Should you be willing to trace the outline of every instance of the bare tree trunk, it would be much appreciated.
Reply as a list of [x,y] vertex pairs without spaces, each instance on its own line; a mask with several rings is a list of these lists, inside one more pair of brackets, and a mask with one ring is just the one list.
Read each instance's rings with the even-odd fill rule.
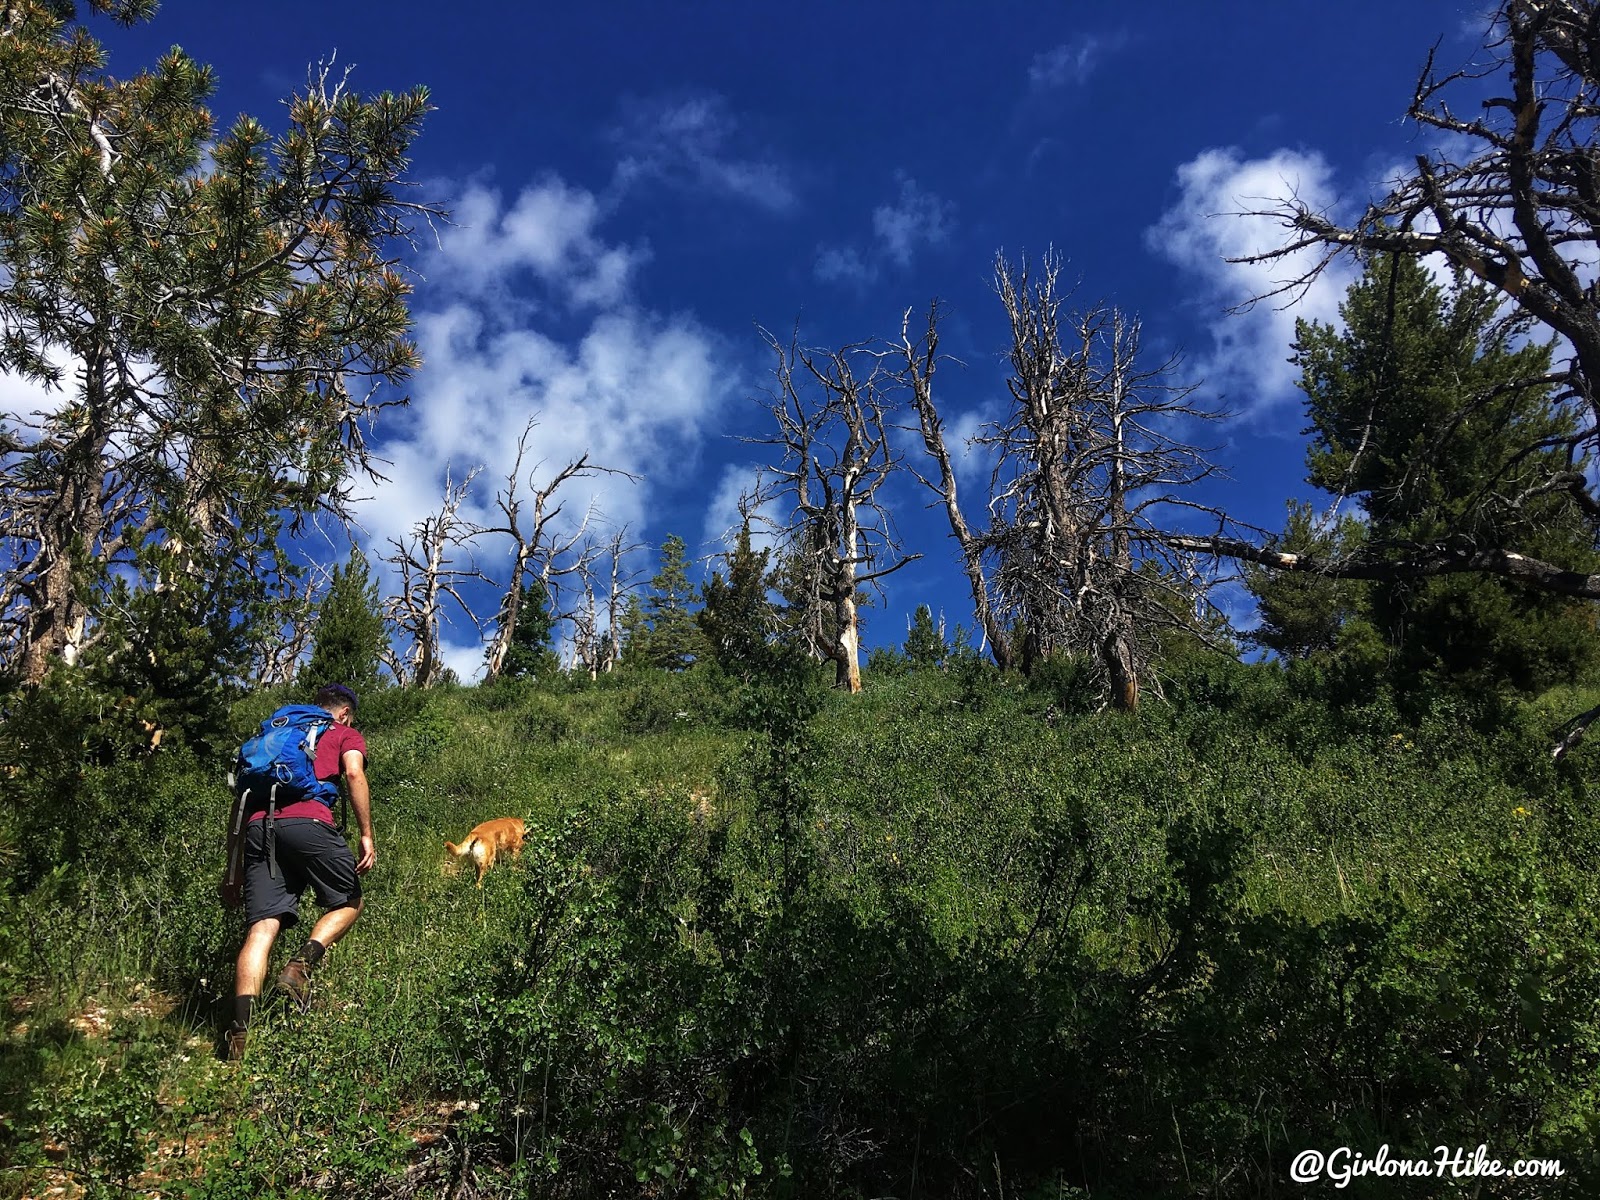
[[458,569],[449,554],[453,548],[470,544],[480,531],[457,515],[479,469],[475,467],[458,486],[447,477],[440,512],[419,522],[407,543],[391,540],[396,552],[383,560],[399,569],[402,589],[387,601],[384,614],[412,641],[406,660],[407,670],[395,670],[396,680],[427,688],[438,682],[443,669],[440,660],[440,627],[445,618],[444,601],[448,596],[476,625],[477,619],[458,588],[469,579],[485,579],[477,568]]
[[478,533],[507,535],[513,542],[513,564],[495,621],[495,633],[486,655],[485,682],[491,682],[501,674],[515,634],[518,612],[529,570],[538,569],[550,603],[554,602],[553,584],[562,576],[578,571],[580,566],[561,560],[583,540],[594,510],[586,511],[574,530],[558,534],[554,530],[565,505],[553,501],[560,488],[570,480],[608,474],[634,479],[630,473],[589,463],[587,452],[560,469],[542,489],[529,484],[532,493],[531,514],[524,525],[524,502],[518,494],[528,440],[538,421],[530,418],[520,436],[515,462],[495,500],[505,518],[503,524],[483,529]]
[[917,478],[939,497],[959,549],[963,569],[972,595],[975,619],[995,664],[1004,671],[1013,665],[1011,638],[996,616],[990,601],[990,586],[983,569],[983,542],[971,532],[960,508],[956,475],[944,435],[944,423],[932,398],[932,379],[938,359],[938,303],[930,304],[927,332],[919,345],[909,339],[910,308],[903,315],[901,341],[894,349],[905,359],[904,375],[916,409],[924,447],[940,470],[937,484],[915,471]]
[[[898,381],[881,370],[878,353],[863,344],[836,351],[807,351],[793,342],[786,348],[768,333],[767,339],[777,358],[777,391],[769,408],[780,429],[773,437],[752,440],[782,448],[782,462],[771,470],[778,482],[773,490],[793,506],[783,532],[807,593],[802,599],[800,621],[812,646],[836,663],[836,685],[852,692],[860,691],[858,589],[883,578],[921,556],[904,554],[878,490],[900,462],[891,447],[887,431],[888,389]],[[859,360],[871,365],[865,377],[857,377],[854,365]]]
[[1122,590],[1134,571],[1128,524],[1125,424],[1127,415],[1129,358],[1126,353],[1126,332],[1119,313],[1113,320],[1108,405],[1111,440],[1108,489],[1108,511],[1110,527],[1113,574],[1111,590],[1113,612],[1110,623],[1108,645],[1104,648],[1113,705],[1125,711],[1136,710],[1139,698],[1138,655],[1133,619]]
[[633,578],[623,575],[623,558],[638,548],[637,544],[624,545],[626,538],[626,526],[615,532],[607,547],[609,563],[609,589],[607,599],[607,624],[601,670],[608,673],[616,668],[620,660],[622,647],[620,633],[626,598],[633,585]]

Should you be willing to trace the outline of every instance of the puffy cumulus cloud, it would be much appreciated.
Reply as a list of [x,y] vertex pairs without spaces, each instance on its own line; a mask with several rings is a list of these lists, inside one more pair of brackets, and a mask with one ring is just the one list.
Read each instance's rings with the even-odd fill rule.
[[1107,55],[1120,49],[1128,41],[1125,35],[1118,34],[1109,36],[1084,35],[1034,56],[1028,74],[1031,87],[1037,92],[1084,84]]
[[446,464],[453,464],[457,478],[471,465],[483,465],[486,474],[463,513],[486,520],[494,511],[493,494],[513,465],[519,436],[530,418],[539,422],[529,439],[523,474],[539,486],[568,463],[587,453],[592,463],[641,475],[638,486],[614,475],[569,482],[561,492],[575,501],[597,500],[615,523],[638,521],[650,489],[662,481],[664,462],[677,474],[693,456],[704,425],[718,410],[725,392],[711,339],[690,320],[629,310],[600,314],[583,336],[569,345],[532,330],[496,329],[463,305],[454,306],[418,317],[418,335],[427,365],[418,377],[411,419],[403,436],[383,447],[394,468],[374,522],[405,529],[438,503]]
[[[447,472],[456,482],[480,467],[460,516],[486,526],[501,520],[494,498],[515,467],[519,437],[533,419],[519,485],[524,496],[586,453],[591,463],[639,476],[637,483],[615,473],[567,480],[557,497],[565,503],[563,521],[577,522],[591,506],[605,519],[591,526],[602,538],[611,526],[638,523],[657,490],[680,482],[737,383],[737,372],[719,361],[719,343],[690,316],[649,311],[630,301],[625,286],[639,257],[626,248],[607,244],[598,231],[598,209],[591,194],[548,180],[507,202],[485,188],[467,190],[471,203],[458,207],[457,227],[441,230],[439,247],[425,254],[414,308],[416,335],[425,363],[412,382],[412,405],[389,422],[378,451],[388,462],[385,481],[358,515],[378,555],[440,507]],[[558,336],[537,326],[542,301],[551,294],[592,309],[576,331]],[[460,672],[459,660],[480,664],[482,649],[469,622],[460,617],[447,631],[446,660]],[[508,538],[486,537],[474,546],[475,561],[491,578],[502,581],[510,553]],[[495,594],[486,590],[476,596],[479,615],[493,614]],[[603,264],[623,260],[630,268],[607,278]],[[533,228],[540,213],[551,216],[552,228]],[[501,303],[500,288],[515,302]]]
[[686,190],[734,198],[774,213],[788,213],[799,203],[787,170],[773,158],[741,152],[740,145],[747,136],[721,96],[704,94],[685,98],[636,101],[627,107],[621,124],[611,133],[622,152],[613,186],[620,192],[643,180],[658,180]]
[[1146,234],[1147,244],[1197,282],[1201,301],[1216,310],[1209,326],[1214,345],[1194,361],[1194,371],[1240,415],[1261,414],[1297,399],[1295,368],[1289,363],[1296,319],[1336,322],[1338,305],[1357,272],[1352,262],[1337,258],[1303,291],[1267,297],[1309,269],[1319,256],[1311,249],[1266,264],[1230,261],[1276,249],[1290,234],[1276,217],[1249,214],[1272,209],[1276,202],[1292,198],[1317,210],[1336,212],[1338,200],[1331,167],[1319,153],[1281,149],[1267,157],[1246,160],[1235,149],[1209,149],[1178,169],[1179,199]]
[[440,229],[435,247],[426,254],[422,267],[428,282],[426,293],[469,296],[478,299],[520,293],[525,302],[529,297],[523,285],[529,279],[548,295],[568,306],[601,307],[617,304],[626,297],[634,272],[648,257],[642,249],[605,244],[596,233],[603,214],[596,196],[552,177],[521,192],[509,206],[498,190],[477,184],[467,187],[454,207],[451,225]]

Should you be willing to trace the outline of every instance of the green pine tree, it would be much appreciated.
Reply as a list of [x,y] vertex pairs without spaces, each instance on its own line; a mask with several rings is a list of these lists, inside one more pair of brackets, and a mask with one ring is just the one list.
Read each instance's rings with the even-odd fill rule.
[[[1528,446],[1572,432],[1571,416],[1549,399],[1550,346],[1526,343],[1527,324],[1503,321],[1493,292],[1458,278],[1445,287],[1414,259],[1379,256],[1349,291],[1341,308],[1344,328],[1301,321],[1296,348],[1313,436],[1307,457],[1310,483],[1358,499],[1367,516],[1366,543],[1372,552],[1438,545],[1480,549],[1512,549],[1589,572],[1599,564],[1590,528],[1569,492],[1524,493],[1563,468],[1558,450],[1522,454]],[[1600,659],[1600,643],[1588,605],[1497,577],[1459,575],[1372,583],[1365,602],[1371,622],[1393,650],[1398,681],[1407,686],[1448,679],[1467,686],[1509,685],[1530,691],[1576,675]]]
[[930,607],[926,604],[920,604],[915,611],[903,650],[913,669],[931,669],[942,665],[948,653],[948,647],[942,635],[935,625]]
[[377,584],[372,577],[365,554],[354,548],[347,562],[335,570],[319,610],[310,658],[299,676],[313,689],[329,682],[344,682],[361,696],[379,686],[381,656],[388,637]]
[[[1315,574],[1275,571],[1262,566],[1245,566],[1244,582],[1258,603],[1262,624],[1244,636],[1248,643],[1272,651],[1287,660],[1303,660],[1335,650],[1352,621],[1363,620],[1368,608],[1368,587],[1364,581],[1330,578]],[[1365,525],[1354,517],[1343,516],[1330,528],[1319,528],[1310,503],[1290,501],[1285,532],[1271,541],[1272,548],[1319,558],[1335,557],[1353,552],[1365,539]]]
[[650,658],[649,640],[651,631],[645,615],[643,599],[636,593],[629,593],[619,619],[620,632],[621,664],[624,668],[647,666]]
[[650,583],[650,590],[643,603],[643,612],[650,631],[640,650],[643,664],[673,671],[685,669],[707,653],[707,642],[696,621],[692,606],[696,602],[695,589],[688,579],[686,545],[681,537],[670,534],[662,545],[660,567]]
[[775,628],[775,615],[767,594],[767,571],[770,551],[752,549],[749,522],[745,521],[734,549],[724,556],[728,577],[715,571],[703,589],[703,606],[696,619],[711,654],[724,669],[737,670],[759,661]]
[[543,580],[535,575],[527,578],[518,604],[516,622],[501,674],[503,678],[546,678],[559,670],[559,662],[551,646],[555,621],[548,610],[548,592]]
[[[123,625],[116,580],[135,591],[182,592],[206,611],[184,610],[200,626],[274,619],[269,602],[294,580],[278,537],[312,512],[347,510],[352,478],[370,466],[363,426],[417,362],[407,305],[410,283],[391,266],[419,208],[398,190],[428,102],[425,90],[363,98],[329,75],[289,100],[285,125],[274,132],[249,115],[219,131],[208,107],[215,86],[211,70],[174,48],[148,70],[110,72],[105,51],[65,3],[21,0],[6,9],[0,152],[1,369],[30,383],[60,388],[60,402],[18,438],[1,434],[0,505],[15,568],[0,579],[0,602],[19,634],[2,646],[8,671],[33,683]],[[107,0],[84,6],[129,22],[150,16],[153,2]]]

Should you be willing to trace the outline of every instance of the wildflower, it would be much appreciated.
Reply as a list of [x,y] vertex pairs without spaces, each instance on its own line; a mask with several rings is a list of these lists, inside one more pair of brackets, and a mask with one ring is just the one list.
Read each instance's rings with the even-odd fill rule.
[[1525,818],[1529,815],[1527,810],[1524,806],[1518,805],[1512,811],[1512,815],[1519,818]]

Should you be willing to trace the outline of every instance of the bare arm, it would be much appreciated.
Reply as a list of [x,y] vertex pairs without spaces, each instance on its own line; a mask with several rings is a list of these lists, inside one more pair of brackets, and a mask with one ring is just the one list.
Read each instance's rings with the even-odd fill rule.
[[355,811],[360,833],[360,852],[357,857],[357,873],[365,873],[375,866],[377,859],[372,829],[369,786],[365,772],[365,757],[360,751],[352,749],[344,752],[341,758],[341,768],[349,789],[351,804]]

